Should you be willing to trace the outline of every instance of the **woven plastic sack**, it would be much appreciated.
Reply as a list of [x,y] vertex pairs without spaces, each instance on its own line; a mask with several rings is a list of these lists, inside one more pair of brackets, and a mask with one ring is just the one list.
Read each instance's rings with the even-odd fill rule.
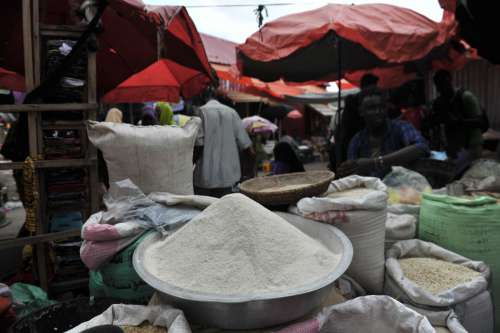
[[128,124],[101,122],[103,123],[89,121],[88,126],[89,140],[102,152],[108,168],[110,183],[129,178],[146,194],[153,192],[166,192],[186,195],[193,194],[193,164],[192,160],[195,141],[202,121],[194,116],[183,128],[168,126],[136,126]]
[[423,315],[427,318],[436,331],[436,333],[469,333],[463,326],[460,322],[457,315],[453,310],[443,311],[435,311],[418,308],[410,305],[406,305],[406,306]]
[[500,192],[500,163],[493,160],[482,159],[477,161],[476,161],[458,182],[464,185],[466,191],[483,191]]
[[132,259],[134,251],[137,247],[151,232],[147,232],[142,235],[130,245],[118,253],[108,262],[100,267],[98,271],[102,278],[103,290],[106,297],[135,301],[141,303],[146,303],[152,295],[154,290],[139,277],[133,266]]
[[[477,197],[473,199],[466,199],[440,195],[424,194],[420,214],[418,233],[420,239],[432,242],[449,250],[473,260],[483,261],[490,267],[492,275],[492,285],[493,299],[500,300],[500,246],[500,206],[494,198],[488,197]],[[495,318],[500,318],[500,306],[496,306]],[[496,331],[500,331],[500,320],[496,320]]]
[[402,240],[406,240],[415,238],[416,234],[417,222],[416,218],[412,215],[406,214],[397,215],[397,214],[388,213],[386,222],[385,245],[387,251],[392,245],[398,241]]
[[[490,278],[490,269],[485,263],[471,260],[431,243],[415,239],[397,242],[387,253],[386,268],[386,275],[384,292],[404,303],[408,303],[417,308],[428,309],[433,309],[438,312],[454,309],[464,327],[471,333],[493,333],[493,305],[491,297],[488,291],[488,282]],[[471,281],[435,295],[425,290],[404,276],[398,260],[413,257],[430,257],[465,266],[482,274]]]
[[126,305],[122,304],[114,304],[101,314],[88,321],[83,323],[72,329],[65,332],[70,333],[79,333],[87,329],[101,325],[132,326],[138,326],[146,321],[155,326],[167,328],[169,333],[191,333],[191,330],[181,310],[175,309],[167,305],[155,306]]
[[[333,224],[345,233],[352,243],[353,247],[353,259],[347,273],[365,289],[369,292],[376,293],[381,293],[383,289],[384,269],[384,253],[385,229],[387,198],[386,187],[378,178],[351,176],[339,180],[333,181],[325,195],[322,197],[304,198],[297,203],[297,212],[304,217],[326,223]],[[327,196],[358,188],[363,188],[371,190],[357,197],[349,196],[329,197]]]
[[350,301],[324,308],[322,312],[318,315],[314,319],[290,326],[278,331],[278,333],[333,333],[370,332],[377,333],[381,332],[388,333],[434,333],[435,331],[431,325],[427,318],[402,304],[396,300],[388,296],[372,296],[359,297]]

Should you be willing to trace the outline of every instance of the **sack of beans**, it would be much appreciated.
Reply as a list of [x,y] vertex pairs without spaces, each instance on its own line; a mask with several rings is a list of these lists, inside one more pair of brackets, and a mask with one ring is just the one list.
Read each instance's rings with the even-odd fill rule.
[[363,288],[372,293],[381,293],[383,289],[384,269],[384,250],[387,197],[386,187],[379,179],[370,177],[351,176],[331,182],[328,190],[322,197],[304,198],[297,203],[297,210],[298,214],[310,219],[334,225],[346,234],[353,246],[353,260],[346,273],[356,280]]
[[488,287],[490,276],[490,268],[482,262],[471,260],[431,243],[415,239],[395,243],[387,252],[385,285],[384,290],[386,294],[420,309],[432,309],[438,312],[453,309],[467,331],[473,333],[493,333],[493,303]]

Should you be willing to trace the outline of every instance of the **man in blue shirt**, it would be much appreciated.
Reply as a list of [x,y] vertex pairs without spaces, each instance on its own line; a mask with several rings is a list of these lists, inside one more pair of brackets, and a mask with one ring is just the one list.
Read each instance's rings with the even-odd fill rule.
[[348,160],[341,165],[338,170],[338,176],[343,177],[353,174],[378,177],[382,178],[389,172],[392,166],[410,164],[416,160],[429,154],[429,148],[425,140],[420,134],[410,123],[398,120],[390,120],[387,115],[386,96],[379,88],[365,90],[361,96],[360,111],[366,127],[355,135],[350,142],[348,152]]

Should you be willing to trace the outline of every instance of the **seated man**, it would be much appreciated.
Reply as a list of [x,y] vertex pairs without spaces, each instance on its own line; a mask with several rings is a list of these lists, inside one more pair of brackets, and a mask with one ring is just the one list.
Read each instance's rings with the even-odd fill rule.
[[343,177],[353,174],[365,176],[384,177],[390,170],[393,165],[407,165],[421,157],[428,155],[429,151],[428,145],[421,135],[410,123],[398,120],[390,120],[387,115],[386,96],[381,90],[374,88],[363,92],[360,101],[360,114],[367,126],[355,135],[350,143],[348,151],[348,160],[341,165],[338,170],[338,176]]

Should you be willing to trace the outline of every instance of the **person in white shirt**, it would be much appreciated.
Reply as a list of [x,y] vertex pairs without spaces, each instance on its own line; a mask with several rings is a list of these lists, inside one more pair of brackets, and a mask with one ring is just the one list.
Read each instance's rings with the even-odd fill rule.
[[241,171],[239,155],[239,150],[249,154],[253,154],[252,142],[248,135],[238,114],[235,110],[225,105],[214,99],[210,99],[207,103],[199,108],[198,112],[203,124],[203,134],[198,140],[198,144],[203,143],[203,148],[201,157],[197,159],[194,177],[195,194],[219,197],[231,193],[234,185],[241,180]]

